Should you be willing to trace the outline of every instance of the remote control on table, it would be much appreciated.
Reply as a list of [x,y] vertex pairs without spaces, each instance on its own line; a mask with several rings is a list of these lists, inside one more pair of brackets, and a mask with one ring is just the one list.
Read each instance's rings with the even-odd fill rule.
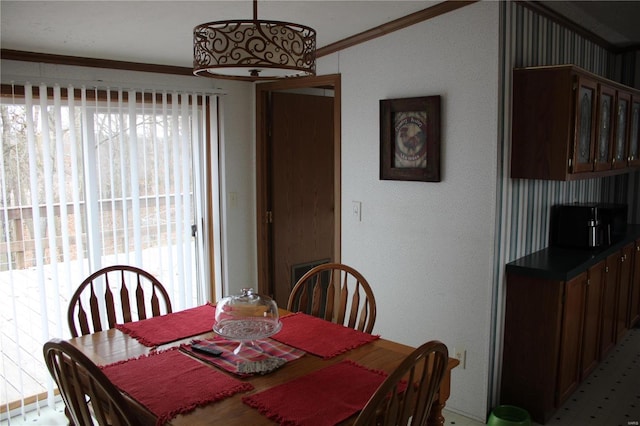
[[221,355],[222,351],[206,345],[198,344],[191,344],[191,348],[195,351],[201,352],[211,356],[217,357]]

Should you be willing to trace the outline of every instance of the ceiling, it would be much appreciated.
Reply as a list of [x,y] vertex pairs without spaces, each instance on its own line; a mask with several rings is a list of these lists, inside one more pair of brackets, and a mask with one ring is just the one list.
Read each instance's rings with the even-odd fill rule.
[[640,48],[640,1],[553,1],[540,1],[540,3],[586,29],[617,48],[624,49],[634,45],[636,49]]
[[[181,0],[107,1],[101,0],[79,1],[61,1],[1,0],[0,5],[1,22],[0,39],[1,48],[53,54],[186,67],[192,66],[192,27],[205,22],[232,19],[251,19],[253,12],[251,0],[219,0],[199,1]],[[260,0],[258,4],[258,18],[293,22],[309,26],[317,30],[317,47],[321,47],[436,4],[441,1],[371,0]],[[615,46],[640,45],[640,1],[545,1],[540,2],[584,26]]]
[[[243,0],[190,1],[186,0],[160,1],[55,1],[1,0],[1,48],[156,64],[191,67],[193,61],[192,32],[194,27],[205,22],[232,19],[251,19],[253,15],[252,1]],[[293,22],[312,27],[317,31],[317,47],[322,47],[368,29],[436,4],[441,1],[383,1],[357,0],[353,1],[273,0],[259,0],[258,5],[258,18]]]

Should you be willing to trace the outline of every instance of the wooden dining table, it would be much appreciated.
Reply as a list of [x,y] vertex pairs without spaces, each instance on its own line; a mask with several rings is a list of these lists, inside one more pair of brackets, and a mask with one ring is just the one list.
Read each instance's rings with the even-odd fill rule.
[[[178,426],[217,425],[231,426],[236,425],[272,425],[277,424],[256,410],[242,402],[242,397],[260,392],[301,377],[333,364],[346,360],[350,360],[370,369],[391,373],[414,348],[410,346],[380,338],[327,360],[309,353],[292,362],[288,362],[278,369],[268,374],[251,376],[243,379],[253,385],[254,389],[250,391],[236,394],[224,399],[199,407],[187,413],[179,415],[171,419],[170,424]],[[147,347],[131,336],[115,328],[70,339],[71,343],[79,349],[95,363],[102,366],[147,355],[153,351],[160,351],[188,343],[193,339],[209,339],[214,337],[213,331],[179,340],[154,348]],[[451,371],[460,363],[457,359],[449,358],[447,369],[436,399],[432,407],[428,422],[429,426],[440,426],[444,424],[443,409],[450,395]],[[153,420],[153,414],[133,399],[133,406],[141,411],[136,416]],[[345,425],[353,424],[358,413],[340,424]],[[281,309],[281,317],[289,313]]]

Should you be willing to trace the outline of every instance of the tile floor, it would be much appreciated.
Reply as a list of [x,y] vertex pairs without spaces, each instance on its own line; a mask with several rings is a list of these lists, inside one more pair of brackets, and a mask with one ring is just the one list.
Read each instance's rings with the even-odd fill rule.
[[620,343],[615,347],[607,357],[583,383],[546,425],[555,426],[640,426],[640,325],[635,328],[630,330]]
[[[26,426],[30,425],[45,426],[67,426],[68,424],[64,415],[64,407],[62,402],[58,402],[54,410],[48,407],[41,409],[39,414],[35,411],[28,413],[24,419],[21,416],[12,418],[10,424],[7,420],[0,422],[1,426]],[[482,425],[482,423],[451,412],[445,412],[445,425],[468,426],[477,426]]]
[[[625,337],[598,367],[581,385],[568,401],[545,426],[640,426],[640,326],[630,330]],[[20,416],[0,422],[0,426],[15,426],[38,425],[52,426],[67,425],[63,405],[60,401],[54,408],[45,407],[38,412],[32,411],[24,417]],[[479,426],[483,423],[449,411],[445,411],[445,426]]]
[[20,416],[15,416],[10,419],[1,421],[0,425],[5,426],[24,426],[28,425],[47,426],[67,426],[68,422],[64,414],[64,405],[61,401],[56,403],[54,408],[46,406],[38,410],[31,411],[26,413],[25,417]]

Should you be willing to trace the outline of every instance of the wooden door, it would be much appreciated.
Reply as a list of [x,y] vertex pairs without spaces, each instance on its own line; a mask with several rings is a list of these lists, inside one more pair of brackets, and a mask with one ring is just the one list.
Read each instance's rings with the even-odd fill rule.
[[598,364],[600,349],[599,339],[600,337],[600,327],[602,300],[602,291],[604,286],[606,261],[602,261],[588,269],[588,279],[587,284],[584,315],[583,335],[581,357],[581,380],[589,375]]
[[600,84],[599,85],[597,117],[597,125],[596,140],[594,160],[595,160],[594,167],[595,171],[608,170],[612,168],[612,149],[614,117],[614,113],[615,89],[606,85]]
[[623,168],[627,167],[627,150],[629,123],[629,114],[631,97],[629,93],[619,91],[618,90],[616,100],[614,134],[613,157],[613,168]]
[[559,407],[573,391],[577,388],[580,377],[580,363],[581,337],[583,326],[583,320],[586,286],[588,275],[586,271],[578,276],[566,282],[565,285],[563,311],[563,320],[561,330],[560,352],[557,381],[556,404]]
[[575,132],[573,156],[573,172],[586,172],[593,171],[594,163],[594,147],[596,123],[596,107],[597,91],[598,85],[596,81],[578,75],[577,80],[576,101]]
[[273,296],[279,306],[286,306],[290,290],[300,276],[315,264],[334,260],[334,204],[333,97],[274,92],[271,96],[271,159],[270,164],[271,186],[271,264],[273,280]]
[[631,293],[630,316],[630,327],[634,327],[640,319],[640,239],[637,239],[635,243],[635,251],[633,257],[633,276]]
[[630,243],[622,248],[622,251],[620,257],[619,286],[616,321],[616,341],[619,342],[624,336],[628,330],[629,322],[629,305],[631,277],[632,268],[633,250],[635,250],[635,243]]
[[634,93],[632,100],[630,126],[630,134],[628,154],[628,165],[634,167],[640,166],[640,95],[635,95]]
[[616,312],[618,279],[619,261],[619,253],[614,253],[607,257],[606,262],[602,303],[601,335],[600,338],[600,359],[604,359],[610,350],[615,346],[616,340],[616,336],[615,332],[616,326]]

